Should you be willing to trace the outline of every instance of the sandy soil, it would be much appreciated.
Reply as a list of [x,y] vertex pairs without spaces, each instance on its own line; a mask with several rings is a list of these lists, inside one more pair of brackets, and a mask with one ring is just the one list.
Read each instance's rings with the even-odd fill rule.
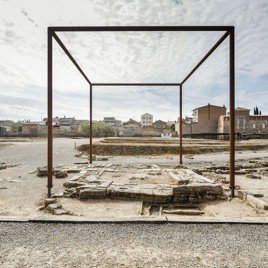
[[[27,217],[31,216],[44,215],[44,211],[38,210],[47,194],[46,181],[46,177],[38,178],[34,172],[38,166],[46,166],[47,160],[47,144],[46,140],[26,140],[21,141],[5,142],[0,143],[0,162],[6,165],[17,165],[0,170],[0,216],[23,216]],[[71,211],[74,215],[99,217],[100,216],[120,216],[139,215],[141,208],[141,202],[130,202],[114,200],[92,200],[82,201],[71,199],[58,199],[64,208]],[[256,210],[237,198],[233,199],[211,201],[201,205],[206,216],[223,217],[241,217],[250,216],[259,217],[268,216],[268,212]],[[82,144],[87,143],[88,139],[61,139],[54,139],[54,165],[72,165],[76,162],[82,160],[75,157],[76,151],[75,146]],[[177,165],[179,161],[179,156],[166,156],[132,157],[110,157],[102,163],[126,164],[128,163],[137,164],[147,164]],[[205,166],[212,163],[216,164],[220,164],[228,163],[228,153],[222,153],[218,154],[206,154],[184,158],[184,165],[191,167],[198,167]],[[267,194],[268,179],[256,180],[245,180],[244,176],[237,176],[237,183],[243,189],[251,189],[263,191],[263,193]],[[263,159],[268,157],[268,151],[244,151],[237,154],[237,159],[254,159],[258,158]],[[63,179],[54,179],[54,185],[51,192],[57,192],[63,190],[63,183],[71,177]]]

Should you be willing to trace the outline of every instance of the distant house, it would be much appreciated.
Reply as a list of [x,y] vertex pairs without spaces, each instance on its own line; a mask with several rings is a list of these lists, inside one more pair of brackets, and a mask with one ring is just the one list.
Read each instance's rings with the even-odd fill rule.
[[52,126],[55,127],[59,127],[59,119],[60,118],[56,117],[52,119]]
[[0,126],[5,127],[11,127],[16,123],[14,121],[10,120],[0,120]]
[[108,125],[112,125],[114,127],[120,127],[122,126],[122,122],[119,120],[115,119],[115,117],[104,117],[103,123]]
[[7,128],[8,128],[10,127],[0,126],[0,135],[5,135],[7,132]]
[[37,124],[40,126],[46,126],[46,121],[37,121]]
[[63,118],[59,118],[59,126],[70,126],[75,119],[75,117],[66,117],[64,116]]
[[168,128],[171,128],[172,125],[175,125],[176,121],[169,121],[168,119],[168,122],[166,124]]
[[129,123],[131,124],[125,124],[123,127],[123,136],[132,136],[140,134],[142,130],[142,127],[136,124],[135,124]]
[[167,123],[161,120],[158,120],[153,123],[153,127],[157,129],[166,129],[167,127]]
[[172,133],[161,133],[161,137],[164,138],[172,138]]
[[31,124],[37,124],[39,126],[46,126],[46,121],[40,120],[42,121],[32,121],[28,120],[23,123],[28,124],[26,123]]
[[6,133],[10,132],[12,128],[11,129],[12,125],[16,124],[13,121],[9,120],[0,120],[0,133],[1,135],[5,135]]
[[66,117],[64,116],[63,118],[59,118],[59,121],[60,133],[70,133],[71,131],[71,126],[75,120],[75,117]]
[[153,124],[153,115],[149,114],[150,113],[146,113],[142,115],[141,116],[141,121],[142,127],[148,126],[152,126]]
[[135,119],[130,118],[129,120],[123,123],[123,127],[124,125],[133,124],[140,126],[141,126],[141,123],[134,120]]

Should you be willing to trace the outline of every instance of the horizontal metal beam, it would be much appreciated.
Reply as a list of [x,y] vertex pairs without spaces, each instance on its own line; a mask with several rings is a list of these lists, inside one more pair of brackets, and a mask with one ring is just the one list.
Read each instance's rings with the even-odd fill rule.
[[180,86],[180,83],[92,83],[92,86]]
[[229,34],[229,32],[226,32],[218,41],[207,53],[202,59],[193,69],[185,78],[181,83],[183,85],[190,77],[203,63],[217,48],[228,36]]
[[60,39],[56,34],[57,33],[53,32],[52,35],[57,42],[66,54],[76,67],[88,83],[91,84],[90,80],[88,78],[81,68],[75,60],[71,54]]
[[235,28],[233,27],[235,26],[62,26],[56,27],[58,26],[51,26],[53,27],[48,27],[50,30],[55,31],[65,32],[68,31],[75,31],[79,32],[86,31],[114,31],[112,32],[119,31],[172,31],[229,31]]

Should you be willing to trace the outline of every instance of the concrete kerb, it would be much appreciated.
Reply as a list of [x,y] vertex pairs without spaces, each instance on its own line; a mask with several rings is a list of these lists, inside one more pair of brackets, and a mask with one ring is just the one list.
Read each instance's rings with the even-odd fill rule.
[[114,217],[88,217],[66,216],[40,216],[32,217],[10,216],[0,216],[0,222],[19,222],[42,223],[63,223],[70,224],[68,223],[87,224],[94,224],[98,223],[117,224],[129,223],[138,224],[171,224],[175,223],[190,224],[268,224],[268,217],[222,217],[218,218],[212,217],[204,217],[182,216],[136,216]]

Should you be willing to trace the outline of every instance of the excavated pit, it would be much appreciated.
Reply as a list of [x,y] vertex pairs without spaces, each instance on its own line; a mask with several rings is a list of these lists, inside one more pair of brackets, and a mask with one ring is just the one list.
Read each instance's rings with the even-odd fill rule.
[[189,203],[188,204],[176,203],[171,203],[161,204],[144,202],[142,204],[142,208],[141,215],[150,216],[174,215],[179,215],[196,216],[205,214],[205,213],[200,206]]

